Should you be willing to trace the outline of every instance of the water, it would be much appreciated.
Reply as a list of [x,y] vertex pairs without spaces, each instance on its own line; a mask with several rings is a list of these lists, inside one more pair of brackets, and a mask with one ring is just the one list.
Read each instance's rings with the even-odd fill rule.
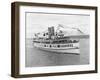
[[28,67],[36,67],[49,66],[53,66],[68,65],[76,65],[85,64],[89,64],[89,38],[80,39],[80,55],[72,54],[66,54],[58,53],[43,51],[36,48],[34,48],[33,43],[31,38],[27,38],[26,41],[26,45],[25,60],[25,66]]

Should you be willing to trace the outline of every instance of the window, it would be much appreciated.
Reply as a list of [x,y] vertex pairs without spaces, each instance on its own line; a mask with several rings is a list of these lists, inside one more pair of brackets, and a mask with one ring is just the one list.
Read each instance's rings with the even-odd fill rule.
[[46,45],[43,46],[46,47]]
[[45,34],[42,35],[45,36]]
[[50,47],[52,47],[51,44]]
[[60,47],[60,45],[56,46],[59,47]]

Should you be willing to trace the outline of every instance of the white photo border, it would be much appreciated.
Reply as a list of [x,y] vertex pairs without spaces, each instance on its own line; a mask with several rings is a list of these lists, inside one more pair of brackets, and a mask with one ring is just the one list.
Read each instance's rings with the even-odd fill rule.
[[[20,67],[19,65],[20,70],[19,74],[33,74],[48,73],[63,72],[67,72],[80,71],[84,71],[95,70],[95,42],[94,44],[95,40],[95,33],[94,35],[95,31],[95,10],[78,9],[65,8],[61,8],[47,7],[29,6],[20,6],[19,11],[20,9],[19,13],[20,11],[19,15],[20,14],[19,18],[20,20],[19,19],[20,23],[19,25],[20,29],[20,43],[19,47],[20,45],[19,57],[20,61],[19,63]],[[65,13],[78,14],[76,13],[80,14],[84,14],[88,15],[86,14],[90,15],[90,28],[91,26],[90,30],[91,28],[90,33],[90,54],[91,52],[90,57],[90,64],[84,65],[76,65],[58,66],[42,67],[33,67],[29,68],[31,67],[27,68],[25,66],[25,12],[46,12],[55,13],[55,12],[57,13],[62,12],[60,13]]]

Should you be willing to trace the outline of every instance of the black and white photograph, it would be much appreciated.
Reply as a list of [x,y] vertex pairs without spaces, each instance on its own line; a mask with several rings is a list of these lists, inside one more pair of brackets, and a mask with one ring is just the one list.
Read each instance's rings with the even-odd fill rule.
[[16,2],[12,3],[12,57],[11,55],[12,61],[12,76],[15,77],[31,77],[48,76],[76,74],[91,73],[97,73],[97,7],[93,6],[70,5],[53,4],[35,3],[19,2]]
[[90,31],[90,15],[80,14],[72,14],[62,13],[64,14],[56,13],[58,14],[42,13],[27,12],[25,13],[26,25],[26,32],[25,37],[26,35],[25,42],[26,40],[25,49],[25,65],[26,67],[30,67],[51,66],[70,65],[76,65],[85,64],[89,64],[89,59],[90,51],[89,53],[90,44],[88,43],[90,43],[89,39],[90,41],[89,35]]

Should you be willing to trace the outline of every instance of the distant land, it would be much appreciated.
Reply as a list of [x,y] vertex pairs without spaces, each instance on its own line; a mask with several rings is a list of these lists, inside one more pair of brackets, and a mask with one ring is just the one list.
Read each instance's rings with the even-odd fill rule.
[[73,36],[67,36],[67,37],[80,39],[84,39],[85,37],[85,39],[90,37],[88,36],[90,35],[77,35]]

